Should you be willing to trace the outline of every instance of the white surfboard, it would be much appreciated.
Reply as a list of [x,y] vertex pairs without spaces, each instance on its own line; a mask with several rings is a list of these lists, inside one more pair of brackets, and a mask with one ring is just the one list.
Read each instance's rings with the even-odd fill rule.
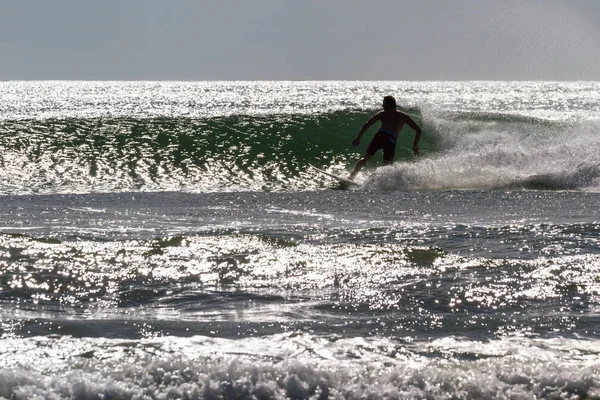
[[342,183],[353,186],[359,186],[359,183],[353,181],[349,179],[342,177],[336,175],[323,170],[316,167],[311,164],[309,164],[313,169],[320,173],[335,179]]

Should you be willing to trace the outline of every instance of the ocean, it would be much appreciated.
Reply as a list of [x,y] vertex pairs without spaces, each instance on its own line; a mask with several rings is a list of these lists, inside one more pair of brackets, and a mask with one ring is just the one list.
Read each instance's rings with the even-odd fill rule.
[[[600,82],[380,82],[376,81],[238,82],[152,82],[0,81],[0,399],[600,399]],[[411,153],[414,132],[406,126],[401,133],[394,165],[384,166],[379,152],[357,176],[358,187],[346,187],[313,169],[311,165],[347,177],[377,128],[371,127],[357,149],[349,145],[365,121],[380,108],[383,96],[391,94],[423,130],[419,157]]]

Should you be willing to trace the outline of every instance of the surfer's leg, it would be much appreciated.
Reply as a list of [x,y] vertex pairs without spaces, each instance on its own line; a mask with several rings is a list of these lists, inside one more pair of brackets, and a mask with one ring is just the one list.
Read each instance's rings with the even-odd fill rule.
[[395,141],[394,143],[388,142],[384,147],[383,149],[384,165],[388,165],[392,164],[395,156],[396,145]]
[[367,153],[358,161],[354,169],[350,175],[349,178],[351,181],[360,170],[368,161],[371,157],[371,155]]
[[382,133],[377,133],[371,141],[368,147],[364,156],[359,160],[351,174],[350,174],[349,178],[351,181],[354,177],[360,170],[376,152],[384,146],[388,139],[386,134]]

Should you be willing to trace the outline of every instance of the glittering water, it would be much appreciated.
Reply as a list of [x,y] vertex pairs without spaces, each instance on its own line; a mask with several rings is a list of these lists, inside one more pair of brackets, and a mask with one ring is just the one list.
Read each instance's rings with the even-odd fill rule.
[[[599,398],[600,220],[597,83],[216,82],[212,83],[1,82],[2,195],[0,202],[0,398]],[[395,166],[380,168],[376,159],[360,177],[361,187],[343,191],[327,177],[315,176],[308,162],[345,174],[357,157],[346,143],[388,92],[396,94],[424,128],[423,156],[415,160],[400,150]]]
[[470,112],[504,112],[532,117],[556,119],[585,117],[597,119],[600,108],[600,82],[399,82],[329,81],[285,82],[271,81],[229,82],[147,82],[11,81],[0,83],[2,100],[0,114],[1,119],[18,119],[138,117],[208,117],[238,115],[255,115],[288,113],[309,114],[356,109],[376,109],[380,107],[382,96],[392,93],[404,105],[432,106],[438,110]]

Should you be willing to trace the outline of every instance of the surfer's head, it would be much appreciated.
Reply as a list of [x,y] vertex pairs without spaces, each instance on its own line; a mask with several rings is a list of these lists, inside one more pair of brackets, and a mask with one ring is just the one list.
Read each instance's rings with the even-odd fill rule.
[[383,107],[386,109],[394,109],[398,106],[394,97],[390,95],[387,96],[385,96],[383,100]]

